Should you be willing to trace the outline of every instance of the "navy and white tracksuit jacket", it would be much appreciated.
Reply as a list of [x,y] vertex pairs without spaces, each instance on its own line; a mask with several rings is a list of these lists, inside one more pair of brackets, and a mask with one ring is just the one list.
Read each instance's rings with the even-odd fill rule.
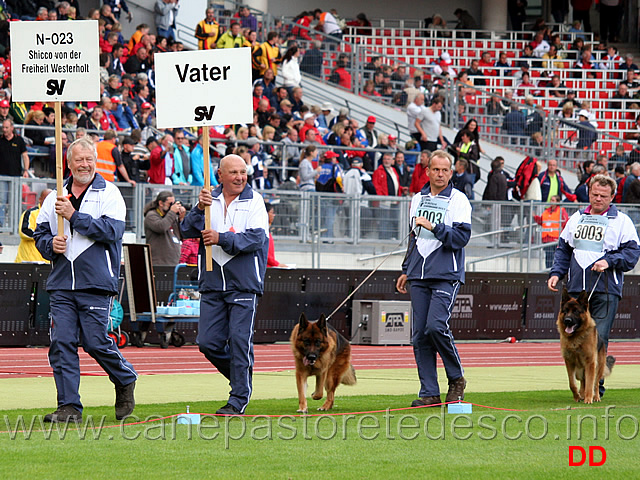
[[[555,252],[554,262],[549,275],[562,278],[567,274],[567,290],[572,294],[578,294],[584,290],[590,292],[597,281],[595,292],[613,294],[621,299],[624,273],[634,268],[640,256],[640,246],[636,229],[631,219],[625,214],[617,209],[615,205],[611,205],[605,215],[590,215],[587,208],[574,213],[561,233],[558,246]],[[594,263],[604,258],[610,266],[600,277],[600,273],[590,270]]]
[[431,195],[430,186],[428,182],[419,193],[413,197],[410,209],[411,227],[415,227],[415,217],[420,216],[427,217],[434,226],[432,233],[420,227],[408,245],[408,254],[401,269],[409,281],[413,313],[413,329],[412,342],[421,385],[419,397],[440,396],[437,378],[436,353],[442,358],[448,379],[452,382],[465,374],[448,324],[458,291],[465,278],[464,265],[465,259],[464,248],[471,237],[471,206],[465,194],[454,188],[451,183],[435,197]]
[[[126,385],[135,381],[137,375],[132,365],[123,358],[114,342],[107,334],[108,320],[113,295],[118,292],[118,285],[122,239],[125,228],[126,206],[118,188],[97,174],[86,191],[79,209],[73,215],[70,221],[64,220],[64,233],[67,237],[67,248],[64,254],[54,254],[52,244],[54,236],[58,235],[57,218],[55,212],[56,190],[47,196],[39,213],[34,238],[41,255],[52,262],[52,270],[47,279],[46,288],[50,293],[51,329],[51,346],[49,352],[49,360],[53,370],[58,393],[58,406],[70,405],[81,411],[82,406],[78,392],[80,377],[77,350],[78,341],[82,343],[84,350],[92,356],[108,374],[112,382],[119,385]],[[63,195],[67,195],[68,180],[64,185]]]
[[[213,201],[211,207],[211,228],[219,233],[219,243],[212,247],[213,267],[211,272],[206,272],[205,247],[201,241],[199,251],[199,287],[201,294],[201,311],[197,341],[200,349],[206,357],[230,381],[231,389],[229,403],[243,413],[248,404],[252,388],[253,348],[253,332],[257,298],[263,294],[268,250],[268,218],[263,198],[248,185],[226,208],[221,185],[212,191]],[[204,227],[204,212],[195,206],[180,224],[184,238],[199,238]]]

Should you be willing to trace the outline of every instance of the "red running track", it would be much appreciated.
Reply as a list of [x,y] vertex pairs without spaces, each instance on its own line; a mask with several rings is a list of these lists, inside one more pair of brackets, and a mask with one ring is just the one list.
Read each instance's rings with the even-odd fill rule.
[[[536,366],[548,366],[563,365],[558,342],[546,343],[459,343],[457,347],[465,367]],[[144,375],[163,374],[210,373],[217,372],[198,350],[197,346],[185,346],[180,348],[171,347],[163,350],[158,347],[148,347],[140,348],[128,347],[122,350],[123,355],[131,362],[139,373]],[[52,375],[47,356],[48,348],[0,348],[0,378],[12,378],[46,376]],[[352,350],[354,368],[360,369],[380,369],[415,368],[412,346],[373,346],[353,345]],[[285,344],[255,345],[255,361],[254,372],[274,372],[295,369],[290,346]],[[617,364],[640,364],[640,350],[637,342],[611,342],[608,352],[617,358]],[[82,351],[79,356],[82,375],[106,375],[97,363]]]

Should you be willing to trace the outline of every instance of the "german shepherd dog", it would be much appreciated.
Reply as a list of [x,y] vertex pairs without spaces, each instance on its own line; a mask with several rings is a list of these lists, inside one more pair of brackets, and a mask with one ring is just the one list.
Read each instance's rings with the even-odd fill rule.
[[[582,291],[577,299],[571,297],[565,287],[563,291],[560,311],[557,322],[557,327],[560,334],[562,353],[565,363],[569,379],[569,385],[576,403],[582,401],[587,404],[600,401],[599,386],[600,380],[611,373],[615,360],[614,356],[607,356],[604,342],[599,338],[595,322],[589,313],[588,292]],[[579,392],[576,383],[577,379],[581,383]]]
[[324,314],[315,322],[308,321],[306,315],[302,313],[298,323],[293,329],[290,340],[296,366],[296,379],[299,404],[298,413],[307,413],[307,401],[306,397],[307,377],[316,375],[316,385],[312,398],[317,401],[323,397],[323,388],[327,389],[327,397],[325,403],[317,410],[324,411],[330,410],[334,404],[335,391],[340,383],[347,385],[352,385],[356,384],[355,370],[351,364],[351,347],[349,341],[327,323]]

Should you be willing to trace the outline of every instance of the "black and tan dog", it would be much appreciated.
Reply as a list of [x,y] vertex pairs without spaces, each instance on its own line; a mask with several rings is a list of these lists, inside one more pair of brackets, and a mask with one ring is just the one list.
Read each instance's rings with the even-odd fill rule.
[[332,408],[334,403],[335,391],[340,383],[347,385],[352,385],[356,384],[355,370],[351,364],[351,347],[349,341],[328,324],[323,314],[316,322],[309,322],[303,312],[291,335],[290,340],[296,366],[296,379],[299,403],[298,413],[307,413],[307,401],[306,396],[307,380],[308,376],[316,376],[316,386],[312,398],[317,401],[323,397],[323,388],[327,389],[327,397],[325,403],[317,410],[326,411]]
[[[599,338],[595,322],[589,313],[588,293],[583,290],[577,298],[572,298],[565,287],[563,291],[560,311],[557,322],[558,330],[560,334],[562,353],[569,378],[569,385],[576,402],[582,401],[589,404],[600,401],[599,386],[600,380],[611,373],[615,360],[614,356],[607,356],[604,342]],[[577,386],[577,379],[581,382],[579,392]]]

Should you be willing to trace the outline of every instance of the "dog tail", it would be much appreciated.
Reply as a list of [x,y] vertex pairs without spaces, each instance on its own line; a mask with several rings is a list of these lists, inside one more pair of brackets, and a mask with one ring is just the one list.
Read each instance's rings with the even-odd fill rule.
[[610,375],[616,361],[616,358],[612,356],[607,356],[606,359],[606,365],[604,373],[604,377],[606,377]]
[[342,384],[347,385],[355,385],[357,382],[354,366],[350,365],[346,372],[342,375],[341,382]]

